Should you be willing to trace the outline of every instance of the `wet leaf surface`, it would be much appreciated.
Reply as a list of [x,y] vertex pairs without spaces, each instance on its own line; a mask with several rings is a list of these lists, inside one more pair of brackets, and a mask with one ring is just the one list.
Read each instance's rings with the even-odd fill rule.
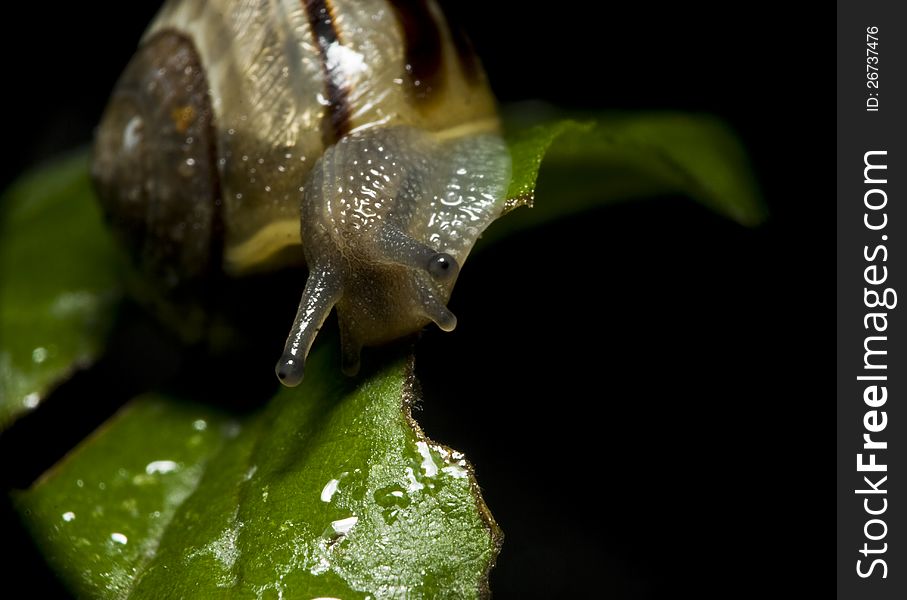
[[21,414],[36,408],[53,388],[77,369],[91,364],[103,350],[103,344],[114,318],[114,308],[120,294],[116,248],[104,225],[90,185],[85,154],[77,154],[26,175],[0,198],[0,431]]
[[499,549],[500,534],[481,498],[470,468],[461,454],[427,440],[409,416],[413,381],[411,360],[403,358],[355,380],[344,377],[336,366],[337,348],[329,343],[313,355],[307,380],[298,388],[282,389],[263,412],[237,421],[203,406],[151,395],[134,401],[28,491],[18,494],[17,504],[52,566],[80,596],[109,598],[214,597],[478,597],[486,591],[487,574]]

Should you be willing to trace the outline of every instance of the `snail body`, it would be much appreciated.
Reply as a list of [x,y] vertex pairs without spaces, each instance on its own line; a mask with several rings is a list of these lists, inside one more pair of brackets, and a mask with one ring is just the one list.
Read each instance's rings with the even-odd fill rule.
[[476,58],[446,24],[438,5],[427,0],[171,0],[164,5],[116,87],[98,130],[92,170],[105,212],[141,264],[164,287],[176,288],[216,270],[235,276],[305,261],[310,274],[276,374],[287,386],[301,381],[305,358],[320,326],[336,306],[345,372],[357,372],[361,347],[381,344],[435,323],[447,331],[457,322],[446,306],[459,270],[479,235],[501,212],[511,169],[509,155],[500,135],[494,100]]

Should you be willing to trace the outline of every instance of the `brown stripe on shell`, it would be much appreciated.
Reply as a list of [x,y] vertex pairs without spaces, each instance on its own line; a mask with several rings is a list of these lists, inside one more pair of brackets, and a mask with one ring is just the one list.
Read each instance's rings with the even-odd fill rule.
[[415,99],[424,101],[441,91],[444,81],[442,70],[443,64],[441,32],[426,0],[391,0],[390,4],[394,8],[403,31],[405,47],[405,58],[410,92]]
[[318,46],[326,83],[325,90],[328,103],[328,112],[323,130],[323,141],[325,146],[329,146],[347,134],[351,128],[351,112],[344,83],[328,66],[328,48],[335,43],[340,43],[339,33],[334,25],[333,12],[329,0],[303,0],[303,5]]

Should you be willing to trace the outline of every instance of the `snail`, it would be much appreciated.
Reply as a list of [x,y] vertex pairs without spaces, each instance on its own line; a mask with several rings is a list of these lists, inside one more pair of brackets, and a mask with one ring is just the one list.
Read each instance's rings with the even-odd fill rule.
[[163,5],[117,84],[97,131],[91,170],[101,203],[115,231],[159,285],[174,290],[215,270],[236,277],[305,261],[309,273],[276,375],[287,386],[297,385],[303,377],[305,360],[318,331],[333,308],[338,314],[343,372],[357,374],[362,347],[380,345],[435,324],[449,332],[457,321],[446,306],[463,262],[483,230],[502,213],[510,172],[510,156],[501,136],[495,101],[479,62],[458,30],[450,27],[434,0],[170,0]]

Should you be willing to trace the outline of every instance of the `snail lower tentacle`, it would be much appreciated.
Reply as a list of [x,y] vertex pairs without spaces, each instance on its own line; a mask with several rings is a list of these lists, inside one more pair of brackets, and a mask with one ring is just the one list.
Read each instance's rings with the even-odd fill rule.
[[440,300],[429,286],[424,286],[421,291],[420,297],[422,301],[422,314],[436,324],[442,331],[449,332],[453,331],[456,327],[457,323],[457,318]]

